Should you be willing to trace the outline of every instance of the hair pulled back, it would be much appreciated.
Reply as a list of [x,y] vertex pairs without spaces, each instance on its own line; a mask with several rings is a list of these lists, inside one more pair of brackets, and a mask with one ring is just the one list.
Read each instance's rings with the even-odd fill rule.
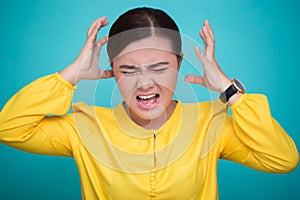
[[135,8],[128,11],[119,16],[119,17],[113,24],[109,32],[109,38],[107,46],[107,52],[109,56],[111,63],[125,47],[131,43],[151,36],[163,37],[171,41],[172,52],[180,56],[181,52],[182,44],[180,35],[178,27],[172,18],[162,10],[151,8],[145,7],[140,8]]

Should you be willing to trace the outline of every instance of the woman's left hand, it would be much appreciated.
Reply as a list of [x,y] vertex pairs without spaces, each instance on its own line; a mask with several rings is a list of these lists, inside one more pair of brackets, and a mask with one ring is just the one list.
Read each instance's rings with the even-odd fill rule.
[[205,20],[202,28],[200,32],[200,36],[202,40],[205,45],[204,51],[202,53],[197,45],[195,49],[196,54],[203,65],[204,71],[204,76],[188,75],[185,77],[185,81],[189,82],[190,83],[199,84],[206,87],[211,90],[213,90],[219,92],[223,92],[232,84],[230,80],[225,74],[220,67],[217,62],[214,55],[215,45],[215,41],[213,33],[211,28],[207,20]]

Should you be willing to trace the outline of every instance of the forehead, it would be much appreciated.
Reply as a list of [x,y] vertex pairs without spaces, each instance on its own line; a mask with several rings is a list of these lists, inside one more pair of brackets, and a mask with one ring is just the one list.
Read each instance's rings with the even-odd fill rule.
[[119,55],[114,61],[114,63],[119,62],[129,62],[133,64],[140,64],[140,65],[149,63],[164,59],[165,60],[171,59],[174,57],[176,57],[174,52],[172,51],[171,42],[167,39],[161,37],[151,36],[153,37],[148,37],[144,39],[133,42],[128,45],[121,51]]

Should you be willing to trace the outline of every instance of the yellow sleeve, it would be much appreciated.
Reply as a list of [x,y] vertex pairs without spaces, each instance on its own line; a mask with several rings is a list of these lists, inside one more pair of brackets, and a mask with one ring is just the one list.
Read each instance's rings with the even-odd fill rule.
[[221,158],[227,159],[250,167],[256,169],[267,172],[280,173],[286,173],[295,169],[299,161],[299,155],[296,147],[293,141],[276,120],[272,118],[269,108],[269,105],[266,96],[258,94],[245,94],[231,107],[232,113],[232,120],[228,117],[226,120],[224,128],[224,136],[222,143],[223,145],[221,154]]
[[72,115],[61,116],[66,114],[69,108],[75,87],[70,84],[57,73],[55,73],[38,79],[26,86],[17,93],[9,100],[0,113],[0,142],[15,148],[34,153],[43,154],[72,156],[72,147],[70,137],[69,135],[76,132]]

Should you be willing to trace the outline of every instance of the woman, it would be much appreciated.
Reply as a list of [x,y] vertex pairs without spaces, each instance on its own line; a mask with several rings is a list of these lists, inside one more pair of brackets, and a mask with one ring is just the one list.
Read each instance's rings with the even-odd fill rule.
[[[86,43],[74,63],[58,73],[41,78],[28,85],[15,95],[2,110],[0,117],[0,141],[13,147],[34,153],[65,156],[72,156],[76,160],[81,178],[83,199],[204,199],[218,199],[216,169],[219,158],[231,160],[261,171],[277,173],[286,173],[294,169],[298,164],[299,156],[294,142],[271,116],[266,97],[262,95],[246,94],[243,85],[236,79],[231,81],[219,67],[214,57],[214,36],[208,21],[204,22],[200,35],[205,45],[204,53],[196,46],[195,51],[204,67],[204,77],[192,75],[184,77],[187,82],[198,84],[220,93],[220,101],[186,104],[172,99],[176,85],[178,74],[183,56],[179,31],[174,21],[163,11],[150,8],[139,8],[128,11],[120,16],[112,26],[108,37],[104,37],[96,41],[97,32],[109,23],[105,16],[97,20],[89,27]],[[67,114],[76,84],[83,79],[89,80],[112,77],[116,79],[120,91],[124,99],[123,103],[114,108],[94,107],[79,103],[73,105],[73,114]],[[101,71],[98,67],[98,59],[101,48],[106,42],[112,70]],[[232,113],[232,118],[226,114],[226,107],[229,103]]]

